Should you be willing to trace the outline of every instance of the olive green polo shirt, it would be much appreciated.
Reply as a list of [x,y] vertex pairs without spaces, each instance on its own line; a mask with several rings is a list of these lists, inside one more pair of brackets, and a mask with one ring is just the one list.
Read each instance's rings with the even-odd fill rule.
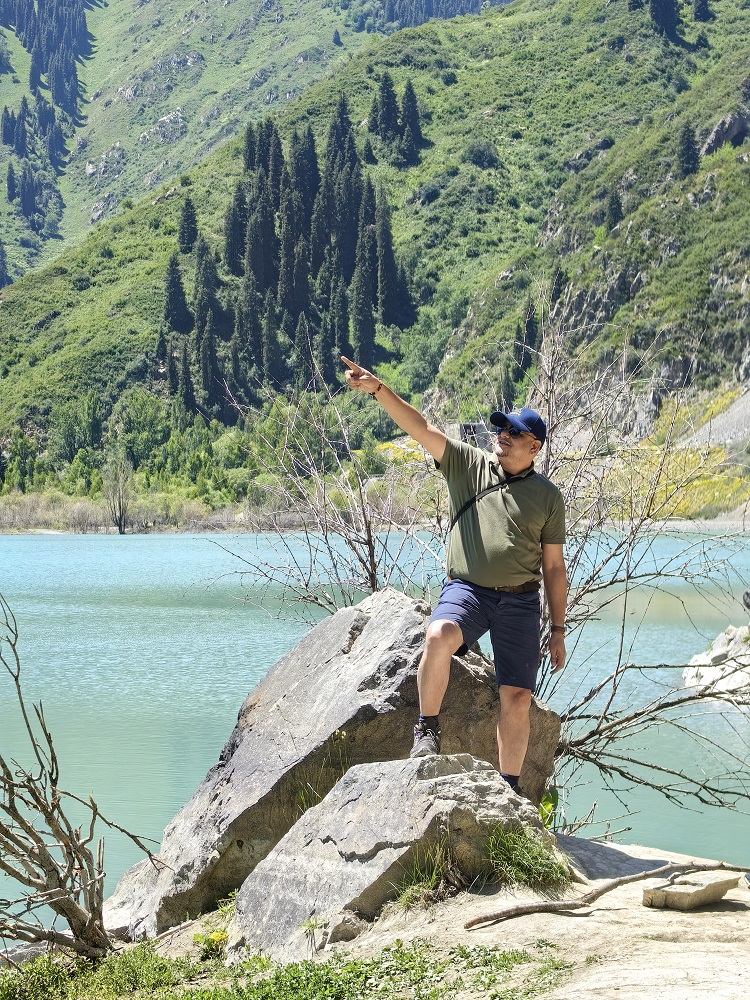
[[448,483],[451,520],[469,498],[498,483],[503,483],[502,488],[482,498],[462,514],[450,533],[446,567],[448,577],[462,579],[482,587],[515,586],[541,578],[541,544],[562,544],[565,540],[565,511],[562,493],[547,478],[531,469],[517,477],[508,477],[490,455],[468,444],[448,439],[442,462],[436,464]]

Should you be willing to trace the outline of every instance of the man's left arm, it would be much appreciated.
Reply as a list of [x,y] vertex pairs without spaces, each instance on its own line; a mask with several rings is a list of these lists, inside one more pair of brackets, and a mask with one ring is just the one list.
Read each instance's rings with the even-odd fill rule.
[[[542,572],[546,597],[550,612],[550,621],[551,625],[564,627],[567,602],[567,577],[562,544],[542,544]],[[553,630],[550,634],[550,657],[553,674],[563,669],[566,657],[564,634]]]

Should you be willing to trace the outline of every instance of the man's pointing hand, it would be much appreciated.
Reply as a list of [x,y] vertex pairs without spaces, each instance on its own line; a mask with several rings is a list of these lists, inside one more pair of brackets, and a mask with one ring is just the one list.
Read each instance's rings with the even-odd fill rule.
[[341,356],[341,360],[347,367],[345,374],[345,379],[348,386],[353,389],[359,389],[370,394],[375,393],[382,384],[378,378],[370,372],[344,356]]

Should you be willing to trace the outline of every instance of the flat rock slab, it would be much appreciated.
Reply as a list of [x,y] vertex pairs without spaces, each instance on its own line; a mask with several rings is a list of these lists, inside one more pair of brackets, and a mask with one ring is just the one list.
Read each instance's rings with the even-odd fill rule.
[[236,955],[261,951],[279,961],[288,962],[310,956],[314,930],[318,944],[329,936],[332,941],[351,938],[366,926],[360,918],[373,919],[434,846],[449,844],[451,855],[468,884],[487,869],[487,839],[496,826],[517,829],[522,825],[536,829],[538,837],[553,848],[554,840],[544,829],[537,810],[526,800],[514,793],[491,764],[463,754],[361,765],[350,769],[321,804],[309,810],[244,882],[237,899],[235,915],[229,929],[228,949]]
[[[243,704],[235,727],[219,759],[191,798],[166,828],[156,866],[145,860],[126,872],[105,907],[105,923],[112,934],[132,940],[153,936],[211,908],[240,885],[292,826],[307,806],[322,799],[350,765],[408,757],[418,708],[416,669],[421,655],[429,609],[401,593],[387,589],[322,621],[270,669]],[[498,761],[495,730],[497,698],[494,672],[481,656],[473,653],[453,660],[443,716],[443,751]],[[539,802],[547,775],[551,774],[561,725],[557,714],[535,703],[532,712],[530,745],[520,784],[530,799]]]
[[739,881],[739,875],[730,876],[707,873],[694,873],[669,882],[663,882],[658,885],[644,888],[643,893],[643,905],[656,908],[667,908],[676,910],[687,911],[718,902],[731,890],[737,888]]

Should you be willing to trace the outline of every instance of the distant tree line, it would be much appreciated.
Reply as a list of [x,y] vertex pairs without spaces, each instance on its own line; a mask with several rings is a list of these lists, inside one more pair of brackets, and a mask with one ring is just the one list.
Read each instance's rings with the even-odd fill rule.
[[88,36],[84,0],[40,0],[35,4],[34,0],[0,0],[0,24],[13,30],[31,57],[29,84],[32,94],[36,94],[40,86],[42,76],[46,76],[53,104],[75,116],[79,97],[79,84],[76,61],[85,55],[88,44]]
[[194,254],[195,268],[192,295],[186,295],[178,252],[171,258],[165,281],[164,326],[158,347],[172,394],[180,398],[186,410],[232,422],[237,417],[227,402],[227,386],[235,400],[254,406],[261,386],[298,391],[321,384],[337,385],[338,355],[351,352],[367,366],[375,361],[376,322],[388,326],[409,324],[412,310],[405,281],[394,256],[389,204],[383,188],[375,189],[357,153],[346,99],[342,95],[330,125],[324,162],[320,164],[311,128],[293,134],[285,157],[276,125],[270,118],[245,130],[243,147],[244,175],[237,185],[224,219],[222,262],[228,277],[221,278],[217,260],[200,232],[190,194],[183,201],[177,237],[181,254]]
[[[434,18],[448,19],[467,14],[477,14],[482,8],[484,0],[354,0],[349,7],[349,18],[355,31],[380,31],[419,26]],[[489,0],[490,6],[500,6],[507,0]]]
[[24,94],[17,112],[4,107],[0,116],[0,140],[16,158],[9,156],[6,171],[6,191],[8,202],[17,207],[32,229],[48,236],[56,234],[62,208],[57,182],[56,168],[65,150],[63,134],[55,109],[43,95],[36,93],[33,110]]

